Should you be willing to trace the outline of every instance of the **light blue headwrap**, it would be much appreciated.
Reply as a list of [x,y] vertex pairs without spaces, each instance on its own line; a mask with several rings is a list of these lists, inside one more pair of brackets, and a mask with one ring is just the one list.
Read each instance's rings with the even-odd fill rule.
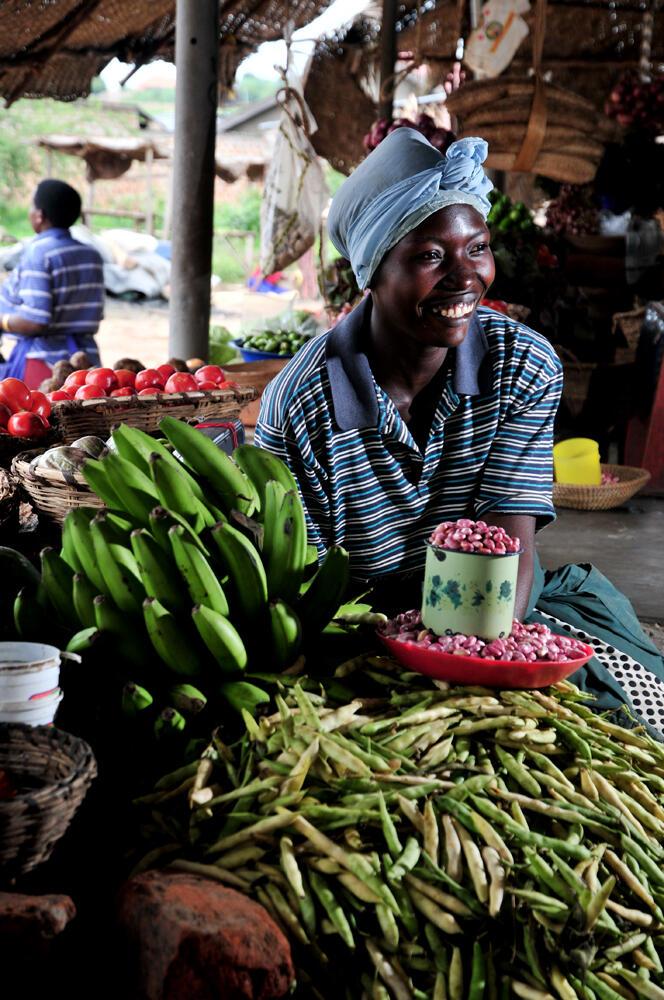
[[338,251],[350,261],[360,289],[366,288],[385,254],[409,232],[438,210],[452,204],[469,204],[486,219],[491,207],[487,195],[493,186],[481,167],[488,154],[488,144],[480,138],[466,138],[453,142],[443,156],[419,131],[404,127],[391,133],[380,143],[342,184],[332,200],[328,220],[330,239]]

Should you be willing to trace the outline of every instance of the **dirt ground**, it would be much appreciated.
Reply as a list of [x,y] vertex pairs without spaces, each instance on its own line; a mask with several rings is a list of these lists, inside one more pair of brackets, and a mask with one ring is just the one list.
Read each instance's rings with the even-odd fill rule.
[[[169,303],[164,300],[149,300],[133,303],[107,297],[105,307],[105,315],[97,335],[102,363],[111,367],[121,357],[137,358],[147,366],[164,363],[168,358]],[[322,314],[323,300],[300,298],[297,292],[258,294],[240,285],[225,285],[212,294],[211,325],[223,325],[236,335],[246,323],[273,317],[284,311],[292,304],[294,308],[307,310]]]

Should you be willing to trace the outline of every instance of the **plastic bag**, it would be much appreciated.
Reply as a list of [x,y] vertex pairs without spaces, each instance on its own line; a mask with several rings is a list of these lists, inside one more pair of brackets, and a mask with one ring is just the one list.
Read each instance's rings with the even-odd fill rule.
[[260,268],[264,276],[283,269],[301,257],[314,243],[319,231],[323,212],[329,197],[326,181],[315,151],[308,136],[316,128],[315,123],[299,91],[289,86],[283,92],[282,112],[272,160],[267,175],[261,209],[261,243]]
[[467,42],[464,54],[464,63],[473,70],[478,77],[496,77],[509,65],[522,41],[527,35],[529,31],[527,24],[519,15],[528,12],[530,8],[528,0],[490,0],[481,7],[479,24],[471,34]]

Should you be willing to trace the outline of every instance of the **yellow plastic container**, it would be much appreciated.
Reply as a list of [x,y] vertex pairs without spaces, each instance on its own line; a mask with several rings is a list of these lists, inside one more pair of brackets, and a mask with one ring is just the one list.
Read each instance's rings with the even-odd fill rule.
[[554,472],[555,480],[560,483],[574,484],[601,485],[601,469],[598,443],[592,439],[582,438],[572,438],[560,442],[553,447]]

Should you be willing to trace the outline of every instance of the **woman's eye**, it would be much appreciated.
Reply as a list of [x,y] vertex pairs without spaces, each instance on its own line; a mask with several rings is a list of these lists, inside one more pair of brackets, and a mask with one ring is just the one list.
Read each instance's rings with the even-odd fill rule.
[[482,253],[489,249],[489,242],[483,242],[478,244],[474,245],[471,252],[476,253]]
[[443,255],[439,250],[431,250],[429,251],[425,251],[419,255],[421,260],[429,261],[436,260],[441,260]]

